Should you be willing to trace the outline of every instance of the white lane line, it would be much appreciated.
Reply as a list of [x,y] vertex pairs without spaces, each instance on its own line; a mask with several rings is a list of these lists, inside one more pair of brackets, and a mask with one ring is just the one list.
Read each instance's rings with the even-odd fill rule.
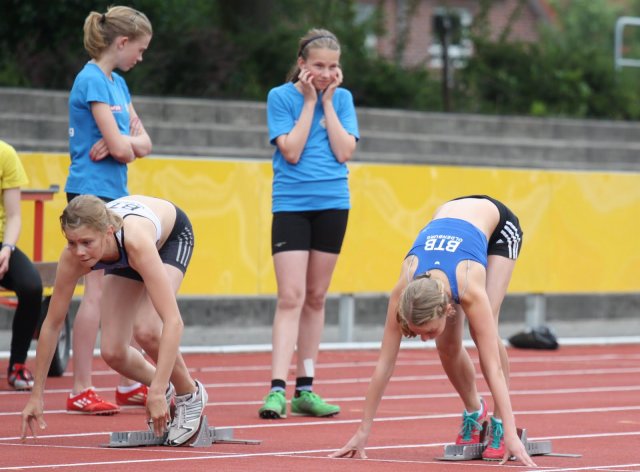
[[[640,463],[632,463],[626,464],[615,465],[611,464],[603,465],[595,465],[579,467],[561,468],[543,468],[544,472],[562,472],[585,471],[614,472],[638,472],[640,467]],[[526,472],[536,472],[540,471],[540,467]],[[632,467],[635,469],[626,469]]]
[[[180,346],[180,352],[184,354],[221,354],[244,353],[255,353],[272,352],[272,344],[246,344],[244,345],[200,346]],[[614,336],[610,337],[579,337],[557,338],[560,346],[599,346],[640,344],[640,336]],[[381,341],[373,342],[348,342],[320,343],[320,351],[333,351],[376,350],[380,348]],[[435,342],[431,341],[426,342],[406,340],[401,344],[401,350],[426,349],[435,350]],[[465,339],[462,344],[468,348],[476,348],[472,340]],[[8,359],[11,352],[3,349],[0,353],[0,359]],[[35,348],[28,351],[28,357],[35,357]],[[100,357],[99,349],[94,349],[94,357]],[[502,341],[508,346],[507,340]]]
[[[573,362],[590,363],[604,361],[613,361],[617,363],[627,360],[632,361],[640,360],[640,354],[608,354],[586,355],[564,355],[559,352],[547,356],[525,357],[518,356],[517,353],[510,353],[509,364],[527,364],[544,363]],[[270,370],[270,365],[264,364],[260,365],[234,366],[217,366],[190,368],[190,372],[249,372],[253,371],[264,372]],[[316,369],[326,369],[330,370],[369,367],[374,368],[378,360],[366,361],[359,361],[355,360],[347,362],[321,363],[316,365]],[[396,368],[416,366],[440,366],[440,359],[408,360],[400,358],[396,364]],[[92,371],[92,375],[101,376],[117,376],[118,374],[110,369]],[[477,356],[472,356],[473,364],[479,364]],[[73,373],[65,372],[62,377],[71,377]],[[14,393],[13,391],[1,391],[0,395]],[[295,365],[289,367],[294,370]],[[98,352],[95,357],[100,357]]]
[[[591,394],[604,393],[626,393],[640,390],[640,385],[632,385],[630,386],[589,387],[558,389],[516,390],[511,390],[510,395],[515,396],[556,395]],[[453,392],[444,392],[446,393],[424,394],[384,395],[383,401],[397,401],[431,399],[458,398],[457,394]],[[254,406],[263,404],[261,400],[245,400],[243,401],[234,401],[208,402],[206,406],[213,407],[236,406]],[[331,402],[362,402],[366,399],[362,396],[353,396],[351,397],[325,397],[325,400]],[[0,412],[0,417],[5,416],[16,416],[21,414],[21,410],[14,411]],[[55,414],[66,413],[66,410],[46,410],[44,414]],[[489,391],[478,392],[483,396],[491,396]],[[142,412],[142,408],[131,407],[129,410],[137,409]],[[211,388],[210,384],[205,387]],[[45,393],[52,393],[50,390]]]
[[[567,376],[579,376],[632,374],[636,374],[640,373],[640,367],[616,368],[584,369],[558,370],[529,371],[525,372],[510,372],[510,378],[562,377]],[[266,388],[264,380],[255,382],[231,382],[209,383],[204,384],[208,389],[223,388],[229,388],[233,389],[254,387],[259,388]],[[446,375],[440,373],[429,375],[416,375],[404,376],[398,375],[391,377],[391,382],[438,381],[447,379]],[[329,385],[368,384],[371,377],[367,377],[332,379],[319,379],[314,381],[314,385]],[[25,392],[10,390],[0,391],[0,396],[21,395],[26,397],[30,392]],[[50,394],[69,393],[69,388],[64,389],[47,389],[44,394]],[[113,387],[103,387],[94,389],[98,392],[109,392],[113,391]],[[483,379],[480,373],[476,373],[476,379]]]
[[[294,457],[307,456],[315,454],[330,454],[337,449],[316,449],[314,450],[290,451],[276,451],[255,453],[210,455],[194,457],[141,459],[117,461],[105,461],[53,464],[36,466],[32,465],[26,466],[12,466],[0,467],[0,470],[15,470],[64,468],[128,464],[139,463],[163,463],[185,461],[213,461],[223,459],[232,459],[262,457],[285,457],[290,456]],[[541,440],[564,439],[580,439],[585,438],[635,436],[640,435],[640,431],[624,433],[603,433],[583,435],[542,437],[537,439]],[[368,446],[366,450],[389,450],[408,449],[441,447],[446,443],[425,443],[423,444],[404,444],[385,446]],[[588,470],[601,470],[606,467],[611,468],[638,466],[639,464],[611,465],[594,466],[573,468],[553,469],[553,472]],[[385,460],[390,463],[400,463],[405,461],[399,460]],[[74,449],[74,446],[67,446],[68,449]],[[19,444],[11,444],[12,448]],[[551,472],[548,468],[545,472]]]
[[[252,424],[232,425],[216,425],[215,428],[233,428],[235,432],[243,430],[254,430],[280,428],[289,428],[357,424],[361,423],[359,418],[341,420],[337,419],[324,419],[311,421],[289,422],[264,422]],[[603,413],[640,411],[640,406],[627,406],[623,407],[585,408],[576,409],[514,411],[515,416],[569,415],[592,413]],[[457,413],[380,417],[374,419],[375,423],[395,422],[425,420],[459,418],[461,414]],[[82,433],[46,435],[39,434],[38,439],[74,438],[105,435],[109,436],[111,432],[91,432],[89,433]],[[13,441],[20,440],[20,436],[0,437],[0,444],[5,441]],[[630,433],[613,433],[609,435],[624,434],[632,434]]]

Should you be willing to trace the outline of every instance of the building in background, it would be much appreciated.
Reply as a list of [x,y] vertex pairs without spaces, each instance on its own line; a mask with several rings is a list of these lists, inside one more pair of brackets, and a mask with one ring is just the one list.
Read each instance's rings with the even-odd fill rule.
[[[439,29],[448,24],[449,28],[447,55],[453,66],[458,66],[473,54],[473,45],[469,35],[469,30],[483,3],[478,0],[362,0],[358,2],[359,15],[363,18],[372,15],[379,6],[383,9],[384,26],[385,32],[382,36],[371,36],[367,41],[368,46],[382,56],[408,67],[423,66],[433,69],[442,68],[443,42]],[[547,0],[492,0],[487,18],[490,37],[497,39],[511,20],[511,26],[507,39],[529,41],[535,41],[538,36],[538,25],[552,21],[555,13]]]

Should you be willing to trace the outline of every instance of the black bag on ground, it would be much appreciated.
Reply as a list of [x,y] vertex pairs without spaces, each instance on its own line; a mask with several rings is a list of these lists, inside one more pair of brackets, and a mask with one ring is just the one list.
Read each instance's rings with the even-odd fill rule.
[[540,326],[532,328],[528,328],[524,331],[515,334],[508,338],[509,342],[513,347],[527,349],[535,349],[554,350],[559,347],[556,337],[550,328],[546,326]]

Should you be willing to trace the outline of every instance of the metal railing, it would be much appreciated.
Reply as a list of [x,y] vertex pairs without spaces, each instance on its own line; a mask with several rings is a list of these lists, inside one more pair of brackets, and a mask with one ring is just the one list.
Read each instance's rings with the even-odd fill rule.
[[640,26],[640,17],[631,17],[625,16],[617,19],[615,27],[614,42],[614,58],[615,69],[619,70],[623,67],[640,67],[640,59],[625,58],[623,55],[623,38],[624,28],[627,26]]

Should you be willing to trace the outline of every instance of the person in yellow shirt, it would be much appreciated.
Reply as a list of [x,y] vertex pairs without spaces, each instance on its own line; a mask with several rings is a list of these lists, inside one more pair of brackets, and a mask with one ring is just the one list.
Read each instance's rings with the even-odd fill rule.
[[28,352],[41,310],[43,286],[40,276],[32,261],[16,246],[21,230],[21,188],[29,182],[17,152],[10,144],[0,140],[0,191],[2,195],[0,202],[0,286],[15,292],[18,302],[13,321],[9,364],[8,369],[8,384],[17,390],[30,390],[33,386],[34,380],[32,374],[26,366]]

